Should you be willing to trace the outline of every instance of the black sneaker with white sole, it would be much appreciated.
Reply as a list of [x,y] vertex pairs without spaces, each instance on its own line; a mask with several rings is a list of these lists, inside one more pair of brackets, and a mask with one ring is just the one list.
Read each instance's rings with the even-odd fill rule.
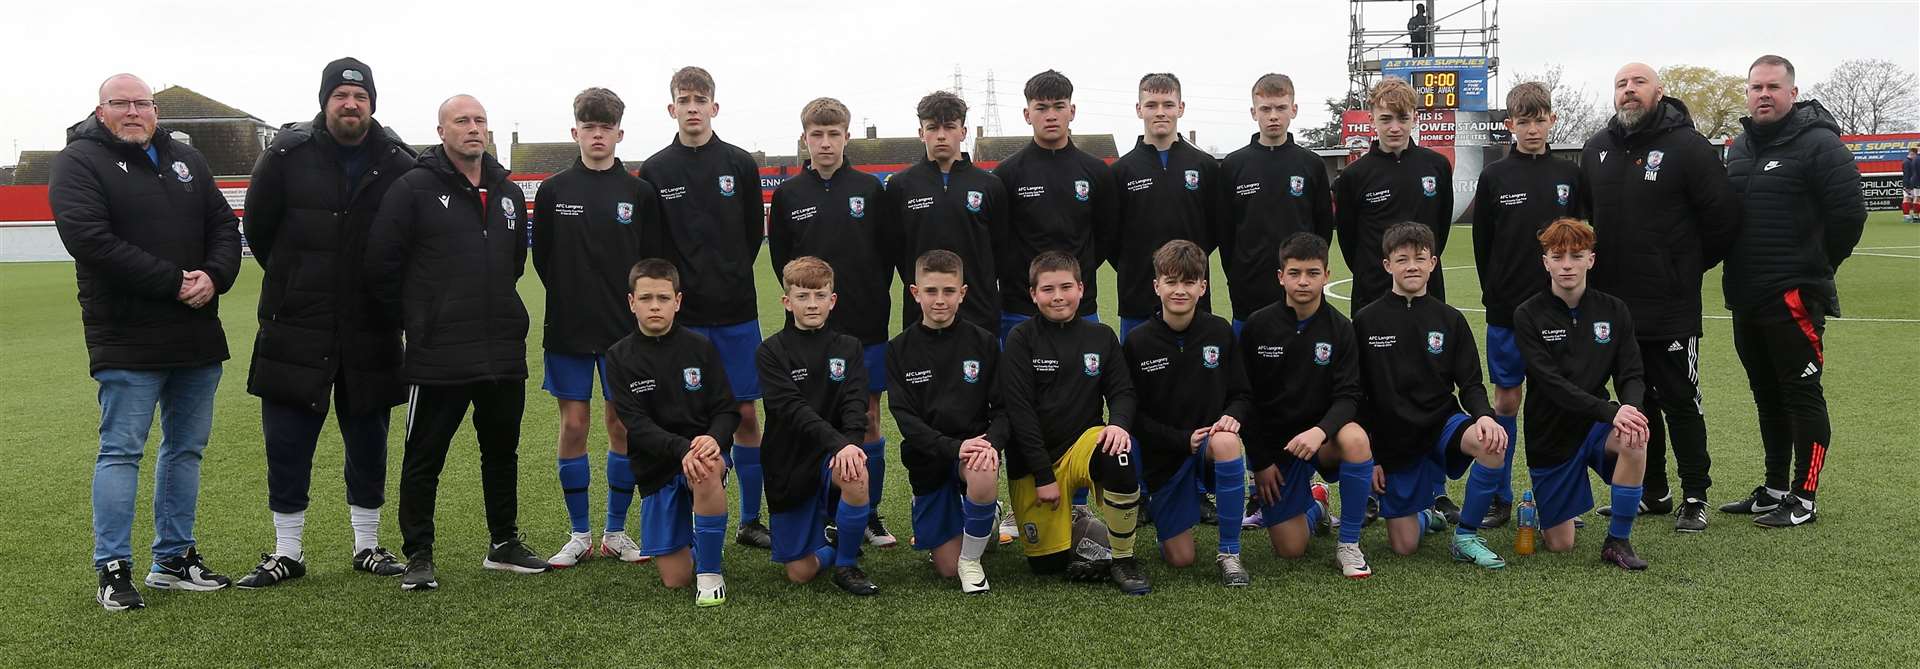
[[396,556],[383,547],[377,546],[359,551],[353,558],[353,568],[358,571],[366,572],[378,576],[393,576],[403,574],[406,570],[406,566],[398,561]]
[[214,572],[207,566],[195,547],[190,547],[184,554],[156,561],[145,578],[145,584],[155,588],[202,592],[222,589],[231,584],[231,579]]
[[534,574],[543,573],[551,569],[551,565],[523,543],[521,539],[515,538],[504,542],[493,544],[483,561],[483,568],[522,574]]
[[1787,494],[1775,509],[1754,519],[1754,523],[1762,527],[1777,529],[1793,527],[1812,523],[1818,520],[1813,502],[1802,499],[1796,494]]
[[1513,505],[1510,501],[1505,501],[1495,498],[1492,502],[1487,513],[1481,521],[1479,527],[1481,529],[1492,529],[1501,527],[1507,524],[1511,518]]
[[1707,504],[1704,499],[1694,498],[1687,498],[1680,506],[1676,513],[1675,520],[1675,531],[1683,533],[1700,533],[1705,531],[1707,527],[1707,519],[1706,514]]
[[[1643,498],[1639,506],[1639,513],[1637,518],[1645,518],[1653,516],[1664,516],[1674,512],[1673,497],[1669,494],[1660,498],[1654,499]],[[1605,517],[1611,517],[1611,505],[1598,507],[1598,513]]]
[[144,601],[132,582],[130,561],[125,560],[116,560],[103,565],[98,571],[99,584],[95,600],[107,611],[119,611],[144,608]]
[[832,580],[835,585],[844,591],[856,596],[871,596],[879,593],[879,588],[873,584],[866,573],[857,566],[834,567]]
[[1151,593],[1151,585],[1133,556],[1114,558],[1109,568],[1111,579],[1122,592],[1129,595],[1145,595]]
[[1718,510],[1723,513],[1734,514],[1763,514],[1773,511],[1779,507],[1784,495],[1776,495],[1763,485],[1756,487],[1748,497],[1736,501],[1721,505]]
[[412,558],[406,565],[405,571],[401,579],[401,588],[405,591],[437,589],[438,584],[433,561],[429,558]]
[[735,541],[738,545],[763,549],[771,549],[772,543],[770,531],[759,519],[742,522],[736,534]]
[[1439,513],[1446,519],[1449,524],[1458,525],[1459,521],[1460,507],[1449,496],[1443,495],[1436,497],[1431,508]]
[[297,559],[273,554],[262,554],[260,563],[234,584],[241,589],[256,589],[268,587],[284,581],[290,580],[304,576],[306,569],[303,562]]

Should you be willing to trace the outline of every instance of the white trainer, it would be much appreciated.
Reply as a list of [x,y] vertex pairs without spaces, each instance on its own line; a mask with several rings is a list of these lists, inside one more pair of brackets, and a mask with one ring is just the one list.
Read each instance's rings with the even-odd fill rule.
[[552,567],[558,569],[568,568],[576,565],[582,560],[590,557],[594,547],[593,539],[591,533],[570,533],[570,539],[558,552],[548,559],[548,564]]
[[956,565],[956,569],[962,592],[968,594],[977,594],[989,592],[989,585],[984,568],[980,560],[959,559]]
[[726,602],[726,592],[724,578],[721,574],[713,573],[701,573],[696,575],[696,606],[703,608],[720,606]]
[[1364,579],[1369,577],[1372,573],[1364,555],[1357,543],[1337,543],[1335,552],[1336,564],[1341,568],[1343,576],[1350,579]]
[[637,543],[628,535],[624,532],[605,532],[600,539],[599,555],[613,557],[628,563],[640,563],[648,561],[649,557],[641,554],[641,550]]

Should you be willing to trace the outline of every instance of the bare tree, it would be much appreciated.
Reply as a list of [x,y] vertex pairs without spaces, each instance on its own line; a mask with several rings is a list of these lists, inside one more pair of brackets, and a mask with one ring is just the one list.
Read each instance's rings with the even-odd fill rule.
[[1913,129],[1920,114],[1920,83],[1914,74],[1888,61],[1876,59],[1855,59],[1842,62],[1827,80],[1813,86],[1808,96],[1817,99],[1836,118],[1845,133],[1853,134],[1864,133],[1868,134]]
[[1548,88],[1557,121],[1548,137],[1549,143],[1561,143],[1582,144],[1593,135],[1604,128],[1610,117],[1603,106],[1597,102],[1596,95],[1584,85],[1576,87],[1563,78],[1563,68],[1558,64],[1549,64],[1543,72],[1518,74],[1515,79],[1520,82],[1537,82]]

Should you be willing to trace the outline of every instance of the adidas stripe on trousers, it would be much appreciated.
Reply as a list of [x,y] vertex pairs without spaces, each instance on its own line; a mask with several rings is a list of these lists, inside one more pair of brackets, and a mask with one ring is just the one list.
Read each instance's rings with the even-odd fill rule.
[[409,559],[432,557],[434,541],[434,515],[439,481],[453,438],[472,407],[472,421],[477,435],[485,512],[491,541],[499,544],[517,535],[517,448],[526,392],[524,379],[443,386],[414,386],[410,387],[404,452],[399,493],[398,518],[404,541],[402,550]]

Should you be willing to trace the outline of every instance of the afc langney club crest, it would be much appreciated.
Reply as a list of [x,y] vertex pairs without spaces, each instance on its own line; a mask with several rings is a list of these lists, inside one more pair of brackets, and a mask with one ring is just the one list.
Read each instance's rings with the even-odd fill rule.
[[690,367],[683,369],[683,381],[685,389],[691,391],[698,391],[703,387],[702,372],[701,368],[697,367]]
[[1200,172],[1197,170],[1184,170],[1184,181],[1185,187],[1189,190],[1198,190],[1200,183]]
[[187,165],[181,161],[176,161],[172,163],[171,168],[175,174],[178,181],[184,183],[191,182],[193,177]]
[[1433,197],[1437,195],[1437,178],[1433,176],[1423,176],[1421,179],[1421,184],[1424,196]]
[[736,191],[736,184],[735,177],[731,175],[722,175],[717,178],[719,190],[722,195],[726,197],[732,197]]
[[1444,350],[1444,333],[1437,331],[1430,331],[1427,335],[1427,348],[1429,353],[1436,354],[1441,354]]
[[968,211],[976,213],[980,212],[984,201],[984,194],[980,191],[967,191],[965,201],[966,207]]
[[852,218],[859,219],[864,217],[866,202],[864,196],[853,196],[848,198],[849,210],[849,214]]
[[979,360],[969,360],[962,361],[961,369],[963,380],[967,383],[976,383],[980,380],[981,364]]
[[1212,345],[1202,347],[1202,360],[1204,367],[1211,369],[1219,367],[1221,356],[1220,347]]
[[845,358],[830,358],[828,362],[828,375],[830,380],[836,382],[845,380],[847,365]]
[[1611,340],[1611,326],[1609,321],[1599,321],[1592,324],[1595,342],[1601,344],[1608,344]]
[[622,225],[631,224],[633,219],[633,204],[626,202],[619,202],[616,206],[616,221]]
[[1086,180],[1076,180],[1074,183],[1074,192],[1076,200],[1084,202],[1089,200],[1090,194],[1090,182]]
[[1313,354],[1313,362],[1317,365],[1324,366],[1330,363],[1332,352],[1332,345],[1327,342],[1319,342],[1314,345]]
[[1100,354],[1094,353],[1083,354],[1083,371],[1088,376],[1099,376],[1100,372],[1101,364]]

